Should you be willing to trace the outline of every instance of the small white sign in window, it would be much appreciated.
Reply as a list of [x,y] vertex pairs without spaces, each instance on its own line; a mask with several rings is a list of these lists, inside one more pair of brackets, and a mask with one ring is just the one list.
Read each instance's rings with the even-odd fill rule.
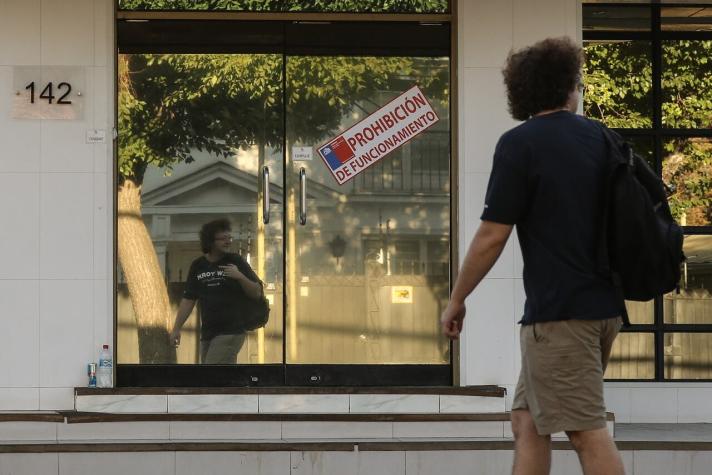
[[102,144],[106,143],[106,131],[102,129],[89,129],[86,133],[86,144]]
[[298,146],[292,146],[292,157],[293,161],[311,161],[313,157],[313,148],[309,146],[310,147]]

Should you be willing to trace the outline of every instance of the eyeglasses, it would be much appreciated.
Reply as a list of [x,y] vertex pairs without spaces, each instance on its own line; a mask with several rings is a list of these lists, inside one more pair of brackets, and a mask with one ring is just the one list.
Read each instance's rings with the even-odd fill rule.
[[221,237],[215,237],[214,241],[233,241],[233,236],[223,236]]

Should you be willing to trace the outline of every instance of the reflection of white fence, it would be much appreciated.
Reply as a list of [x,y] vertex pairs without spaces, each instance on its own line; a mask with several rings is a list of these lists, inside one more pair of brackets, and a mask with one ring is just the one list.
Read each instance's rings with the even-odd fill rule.
[[[712,379],[712,334],[700,333],[686,333],[665,333],[664,352],[665,379]],[[621,333],[615,343],[606,377],[612,379],[652,379],[654,375],[654,337],[652,333]],[[665,324],[712,324],[712,294],[706,289],[694,289],[666,295],[663,299]],[[636,303],[628,306],[632,323],[652,324],[652,303]]]
[[664,300],[665,318],[665,323],[678,324],[712,324],[712,295],[707,289],[693,289],[676,293],[674,292],[665,296]]
[[[672,379],[712,379],[712,334],[698,333],[670,333],[665,335],[665,377]],[[707,289],[693,289],[667,295],[664,300],[665,316],[665,323],[684,324],[712,324],[712,295]]]
[[[446,364],[449,360],[449,343],[440,333],[439,317],[447,298],[447,279],[430,279],[425,276],[382,276],[378,277],[318,275],[310,277],[309,283],[300,283],[297,290],[299,297],[295,300],[297,319],[297,358],[288,363],[349,364],[355,363],[366,364]],[[136,323],[126,287],[119,285],[118,304],[118,364],[138,364],[138,343]],[[265,363],[278,363],[282,361],[282,287],[277,287],[271,294],[274,298],[266,331]],[[178,364],[194,364],[198,362],[197,312],[186,322],[178,355]],[[239,363],[258,363],[255,335],[253,331],[238,357]],[[169,284],[171,304],[175,313],[182,292],[182,284]]]

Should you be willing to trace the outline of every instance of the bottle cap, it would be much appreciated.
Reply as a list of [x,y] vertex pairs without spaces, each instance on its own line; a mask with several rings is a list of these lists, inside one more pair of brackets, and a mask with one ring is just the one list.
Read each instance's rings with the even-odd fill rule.
[[109,349],[109,345],[108,344],[104,344],[103,347],[103,349]]

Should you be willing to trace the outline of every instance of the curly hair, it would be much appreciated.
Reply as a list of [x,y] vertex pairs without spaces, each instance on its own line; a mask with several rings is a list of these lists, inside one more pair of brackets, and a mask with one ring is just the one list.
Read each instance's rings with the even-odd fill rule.
[[504,81],[507,91],[509,110],[515,120],[525,120],[542,111],[560,108],[566,105],[569,95],[577,86],[580,79],[580,72],[583,62],[583,49],[567,37],[549,38],[515,52],[510,52],[503,70]]
[[231,226],[228,219],[222,218],[205,223],[201,228],[199,235],[202,253],[209,253],[212,249],[216,234],[227,231],[231,231]]

